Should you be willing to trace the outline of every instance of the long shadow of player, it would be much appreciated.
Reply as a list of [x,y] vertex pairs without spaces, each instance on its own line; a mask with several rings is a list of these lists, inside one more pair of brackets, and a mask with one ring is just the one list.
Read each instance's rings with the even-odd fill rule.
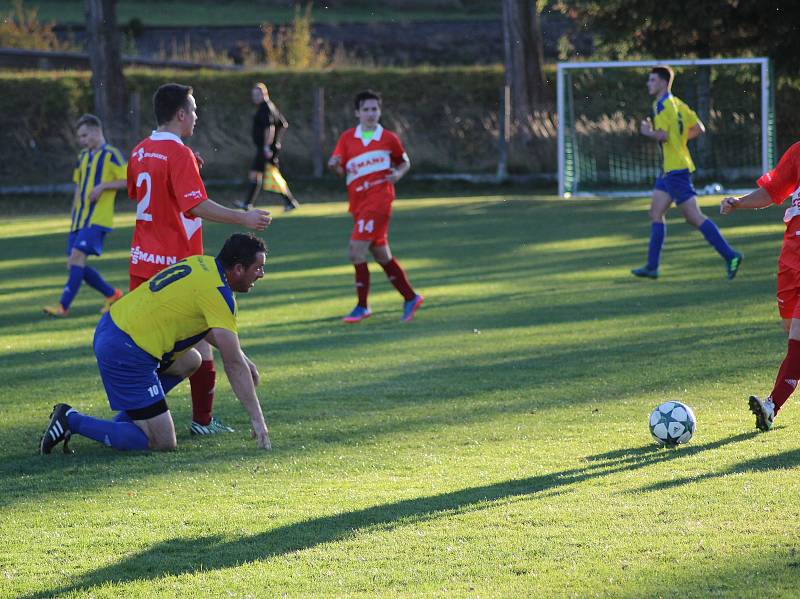
[[330,516],[325,516],[286,525],[232,541],[217,535],[189,539],[185,538],[172,539],[158,544],[109,566],[87,573],[72,584],[27,595],[24,599],[35,599],[87,591],[93,587],[143,580],[232,567],[312,548],[321,544],[344,540],[372,529],[386,530],[396,527],[489,508],[499,501],[546,496],[550,493],[560,493],[573,484],[629,470],[639,469],[655,463],[686,457],[752,438],[757,433],[749,432],[705,444],[685,447],[678,451],[662,450],[652,446],[621,450],[588,458],[589,465],[548,474],[503,482],[425,497],[410,499]]
[[785,469],[797,467],[800,463],[800,448],[781,453],[763,456],[753,459],[744,461],[720,471],[691,477],[685,477],[663,481],[643,487],[632,492],[645,492],[660,491],[684,485],[722,477],[739,473],[764,472],[779,469]]

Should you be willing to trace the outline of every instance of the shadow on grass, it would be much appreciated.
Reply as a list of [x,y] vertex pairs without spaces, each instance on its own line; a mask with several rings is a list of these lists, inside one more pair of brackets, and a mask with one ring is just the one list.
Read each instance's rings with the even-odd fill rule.
[[594,462],[587,466],[533,477],[509,480],[489,485],[401,501],[294,523],[231,541],[216,535],[190,539],[178,538],[166,541],[112,565],[87,573],[71,584],[26,595],[24,599],[32,599],[86,592],[95,587],[144,580],[155,580],[161,577],[228,568],[313,548],[324,543],[339,542],[374,529],[386,530],[410,524],[488,508],[495,502],[539,496],[549,491],[560,491],[574,484],[693,455],[750,439],[756,433],[745,433],[705,444],[669,451],[644,447],[625,452],[614,458]]
[[790,469],[800,466],[800,448],[781,453],[768,455],[753,459],[744,461],[723,470],[694,477],[685,477],[661,482],[643,487],[635,492],[643,492],[661,491],[685,485],[723,477],[735,474],[765,472],[782,469]]

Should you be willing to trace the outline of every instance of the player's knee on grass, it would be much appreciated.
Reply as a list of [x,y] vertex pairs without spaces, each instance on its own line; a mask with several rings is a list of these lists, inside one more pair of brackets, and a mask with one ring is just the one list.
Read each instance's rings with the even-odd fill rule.
[[166,412],[145,420],[135,420],[135,424],[144,431],[148,438],[148,448],[154,451],[171,451],[176,449],[177,445],[176,435],[173,421],[170,412]]

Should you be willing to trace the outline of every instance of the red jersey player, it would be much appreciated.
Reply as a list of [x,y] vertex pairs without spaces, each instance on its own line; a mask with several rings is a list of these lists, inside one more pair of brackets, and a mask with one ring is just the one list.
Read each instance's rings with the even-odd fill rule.
[[372,314],[367,304],[370,276],[366,259],[368,249],[382,267],[390,281],[404,298],[402,321],[411,321],[423,301],[423,297],[415,292],[410,285],[403,269],[392,255],[388,243],[388,229],[395,192],[394,184],[410,169],[410,161],[397,135],[384,129],[379,123],[381,112],[381,99],[378,93],[368,90],[356,94],[354,105],[359,125],[342,133],[328,164],[329,168],[340,176],[346,176],[350,212],[355,220],[349,244],[349,258],[354,265],[358,304],[343,320],[349,323],[359,322]]
[[779,369],[772,392],[763,401],[756,396],[749,397],[749,407],[756,417],[756,427],[763,431],[769,430],[777,413],[795,389],[800,378],[800,141],[789,148],[774,169],[763,175],[757,181],[758,189],[740,198],[727,197],[721,203],[720,213],[728,214],[737,209],[755,209],[764,208],[772,204],[780,204],[790,197],[791,205],[786,209],[783,220],[787,224],[778,264],[777,285],[777,301],[784,328],[788,334],[788,347],[786,355]]
[[[193,151],[183,144],[182,138],[191,136],[197,119],[196,104],[191,87],[173,83],[162,85],[154,94],[153,103],[158,129],[133,149],[128,165],[127,176],[128,195],[137,202],[137,212],[130,257],[130,291],[164,268],[191,255],[203,255],[202,219],[237,225],[260,231],[271,223],[269,212],[255,210],[245,213],[226,208],[209,199],[199,172],[197,159]],[[211,416],[216,376],[211,348],[207,342],[202,341],[195,346],[202,358],[201,367],[190,377],[193,411],[192,434],[208,434],[233,431]]]

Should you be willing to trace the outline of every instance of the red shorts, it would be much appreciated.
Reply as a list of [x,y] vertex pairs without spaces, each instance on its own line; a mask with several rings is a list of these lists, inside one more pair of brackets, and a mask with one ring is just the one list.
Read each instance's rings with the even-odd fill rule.
[[354,227],[351,236],[351,240],[360,241],[372,241],[372,245],[377,246],[384,246],[388,245],[388,228],[391,215],[385,213],[364,212],[353,215],[354,221]]
[[780,316],[784,319],[800,318],[800,270],[796,270],[791,268],[782,268],[778,270],[777,281],[777,299]]
[[135,275],[131,274],[129,276],[129,291],[133,291],[140,285],[149,279]]

